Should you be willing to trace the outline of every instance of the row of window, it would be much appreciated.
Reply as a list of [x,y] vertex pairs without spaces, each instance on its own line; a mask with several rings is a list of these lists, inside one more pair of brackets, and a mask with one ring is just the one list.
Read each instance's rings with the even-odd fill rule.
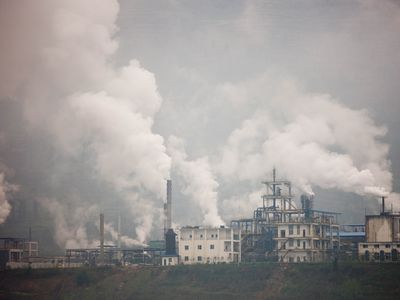
[[[381,245],[383,249],[383,244],[374,244],[373,247],[376,248],[380,248]],[[386,248],[390,248],[393,246],[390,244],[385,244],[384,247]],[[370,246],[367,244],[363,244],[362,246],[363,248],[367,248]],[[400,244],[395,245],[398,247],[396,248],[400,248]]]
[[[291,236],[289,235],[294,235],[294,225],[289,225],[289,231],[288,235]],[[280,230],[280,237],[286,237],[286,230]],[[300,225],[297,225],[297,235],[300,235],[301,234],[300,231]],[[306,236],[306,231],[307,230],[303,229],[302,233],[303,238],[304,237]]]
[[[294,241],[295,240],[292,239],[288,240],[288,247],[294,247]],[[300,249],[301,245],[301,240],[296,240],[296,244]],[[283,248],[281,249],[286,249],[286,243],[287,242],[283,243],[281,247]],[[306,243],[304,240],[302,244],[304,250],[305,248],[306,250]]]
[[[211,250],[215,249],[214,244],[210,244],[210,250]],[[189,245],[185,245],[184,248],[185,250],[189,250]],[[202,250],[202,245],[198,245],[197,248],[198,250]]]
[[[211,238],[218,238],[218,234],[211,234]],[[200,238],[202,239],[204,237],[203,234],[200,234]],[[193,236],[192,235],[191,233],[189,236],[189,237],[191,240]]]
[[[198,262],[202,262],[203,261],[203,257],[202,256],[198,256],[197,259]],[[189,257],[188,256],[184,256],[184,261],[187,262],[189,261]],[[218,260],[218,257],[214,257],[213,260],[214,262]],[[220,257],[220,261],[224,261],[224,257]],[[210,261],[210,257],[207,257],[207,261]]]
[[[295,257],[289,257],[289,262],[292,263],[295,261],[294,258]],[[296,262],[301,262],[301,257],[299,256],[296,257]],[[307,261],[307,257],[305,256],[303,256],[303,262],[306,262]],[[282,260],[283,260],[282,256],[281,259]]]

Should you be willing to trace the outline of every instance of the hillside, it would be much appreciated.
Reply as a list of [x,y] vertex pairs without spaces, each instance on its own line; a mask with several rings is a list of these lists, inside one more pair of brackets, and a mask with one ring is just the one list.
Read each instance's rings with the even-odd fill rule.
[[155,267],[109,268],[65,270],[22,270],[8,271],[0,273],[0,299],[325,299],[398,299],[400,294],[400,264],[341,264],[336,268],[330,264],[298,264],[284,265],[259,263],[261,264],[183,266],[163,268]]

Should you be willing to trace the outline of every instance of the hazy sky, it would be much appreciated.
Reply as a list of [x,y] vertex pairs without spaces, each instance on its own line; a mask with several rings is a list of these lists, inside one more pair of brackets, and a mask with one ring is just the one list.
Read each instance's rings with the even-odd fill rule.
[[[40,0],[36,2],[3,0],[0,5],[1,44],[0,65],[0,216],[2,234],[20,234],[30,223],[45,235],[53,232],[55,241],[59,247],[91,246],[95,241],[98,212],[105,211],[110,238],[115,233],[116,215],[122,215],[126,245],[131,245],[161,234],[162,205],[165,195],[165,178],[173,178],[174,223],[178,225],[195,224],[217,225],[232,218],[249,217],[257,206],[261,205],[262,181],[270,178],[272,167],[277,167],[279,176],[290,179],[296,187],[296,193],[316,193],[316,208],[342,212],[342,222],[362,223],[365,210],[377,212],[377,196],[387,194],[395,209],[399,209],[400,175],[400,5],[398,1],[170,1],[61,1]],[[55,220],[49,233],[45,229]]]

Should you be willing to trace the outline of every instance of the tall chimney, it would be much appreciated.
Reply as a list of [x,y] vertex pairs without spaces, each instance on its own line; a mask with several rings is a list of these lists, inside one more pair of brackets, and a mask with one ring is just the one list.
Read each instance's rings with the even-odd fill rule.
[[104,215],[102,212],[100,215],[100,264],[104,264]]
[[167,230],[171,228],[172,226],[172,182],[171,180],[167,180],[167,225]]
[[118,219],[118,238],[117,242],[118,250],[118,260],[121,260],[122,253],[121,250],[121,217],[119,214]]
[[171,212],[172,208],[172,182],[171,180],[167,180],[167,199],[165,204],[164,205],[164,236],[168,230],[169,229],[172,227],[172,216]]
[[119,214],[118,219],[118,229],[117,244],[118,248],[121,248],[121,217]]
[[386,213],[385,212],[385,197],[382,197],[382,214]]

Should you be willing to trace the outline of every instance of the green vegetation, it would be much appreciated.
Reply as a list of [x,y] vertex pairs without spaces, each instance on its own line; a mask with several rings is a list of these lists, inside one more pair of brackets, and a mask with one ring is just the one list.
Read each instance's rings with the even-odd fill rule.
[[400,264],[375,264],[341,263],[336,267],[331,264],[297,264],[285,265],[269,263],[234,265],[227,264],[215,265],[202,265],[167,267],[92,268],[61,270],[23,270],[7,271],[0,273],[0,299],[186,299],[345,299],[398,299],[400,294]]

